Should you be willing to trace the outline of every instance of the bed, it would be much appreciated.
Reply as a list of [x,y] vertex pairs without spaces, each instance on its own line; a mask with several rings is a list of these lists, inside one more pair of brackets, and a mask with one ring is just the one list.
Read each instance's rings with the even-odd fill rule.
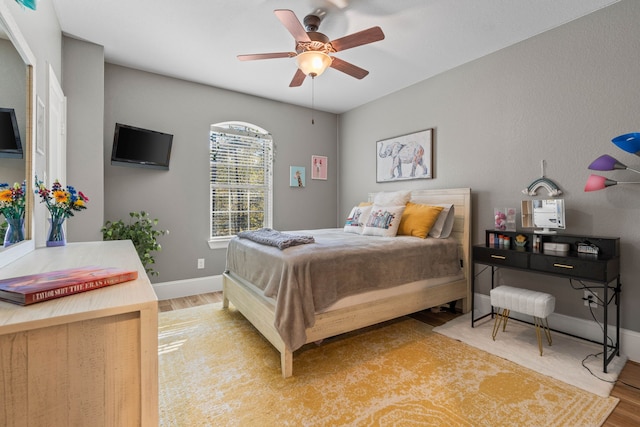
[[[461,310],[466,313],[470,310],[471,293],[471,265],[470,254],[471,200],[469,187],[460,189],[416,190],[410,192],[410,202],[422,205],[453,204],[453,224],[449,238],[443,239],[422,239],[406,236],[391,238],[372,236],[369,241],[390,247],[394,244],[419,245],[404,253],[418,254],[423,250],[436,250],[440,257],[429,277],[422,278],[409,271],[392,279],[388,274],[382,284],[374,284],[370,289],[371,275],[385,275],[372,269],[375,262],[369,264],[372,268],[357,268],[358,251],[363,251],[370,260],[380,259],[381,255],[370,248],[359,248],[359,241],[368,238],[336,229],[296,231],[302,235],[313,235],[315,243],[289,247],[285,250],[236,237],[230,242],[227,254],[227,269],[223,275],[223,308],[233,304],[280,353],[282,375],[285,379],[293,374],[293,352],[301,346],[423,310],[459,301]],[[353,256],[343,253],[332,259],[327,258],[332,250],[339,250],[347,245]],[[314,253],[313,261],[303,267],[291,267],[304,260],[304,253]],[[334,284],[327,296],[317,290],[320,284],[325,287],[325,283]],[[346,278],[336,277],[333,273],[338,270],[349,273]],[[269,270],[266,266],[283,264],[280,270]],[[382,257],[398,263],[403,261],[393,259],[390,252]],[[411,264],[424,269],[424,262],[415,262],[420,255]],[[368,201],[373,201],[377,193],[370,193]],[[458,268],[452,268],[452,257]],[[292,276],[291,268],[299,272]],[[422,249],[420,245],[433,248]],[[268,257],[258,262],[261,256]],[[411,270],[405,266],[402,271]],[[323,271],[328,274],[319,275]]]

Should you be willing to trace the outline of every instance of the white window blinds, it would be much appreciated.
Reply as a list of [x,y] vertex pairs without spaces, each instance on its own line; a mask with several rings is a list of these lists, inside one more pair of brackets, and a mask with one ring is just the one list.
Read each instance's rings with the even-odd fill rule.
[[231,237],[241,231],[257,229],[263,227],[271,227],[273,142],[270,134],[243,124],[224,124],[210,127],[210,143],[211,235],[212,240]]

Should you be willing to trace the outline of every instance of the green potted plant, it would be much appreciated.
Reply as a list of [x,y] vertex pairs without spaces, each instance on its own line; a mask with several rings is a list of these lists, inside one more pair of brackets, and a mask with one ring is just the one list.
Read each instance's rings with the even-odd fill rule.
[[169,233],[168,230],[157,230],[158,219],[150,219],[149,214],[144,211],[129,213],[130,218],[128,224],[121,220],[113,222],[107,220],[101,230],[103,236],[103,240],[131,240],[148,275],[159,275],[150,265],[155,264],[155,259],[152,252],[161,250],[161,246],[157,241],[157,237]]

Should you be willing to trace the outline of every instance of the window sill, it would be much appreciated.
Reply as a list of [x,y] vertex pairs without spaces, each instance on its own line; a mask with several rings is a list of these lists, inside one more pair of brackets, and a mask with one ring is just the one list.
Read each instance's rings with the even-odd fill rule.
[[209,240],[208,243],[210,249],[226,249],[231,238],[226,239],[214,240]]

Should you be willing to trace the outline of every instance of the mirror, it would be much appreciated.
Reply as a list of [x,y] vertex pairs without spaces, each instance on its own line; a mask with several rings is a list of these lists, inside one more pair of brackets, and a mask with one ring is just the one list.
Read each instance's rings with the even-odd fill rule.
[[522,228],[539,228],[542,230],[535,230],[535,233],[546,234],[556,233],[557,229],[565,229],[565,211],[563,199],[536,199],[532,200],[523,200],[521,204],[522,220]]
[[4,2],[0,2],[0,71],[3,77],[0,86],[0,107],[7,107],[15,109],[23,147],[23,159],[0,159],[0,182],[7,182],[11,185],[15,182],[26,182],[25,241],[10,246],[6,248],[0,247],[0,268],[34,249],[34,245],[32,237],[33,223],[33,159],[33,140],[35,117],[34,105],[35,95],[34,71],[35,59],[23,36]]

